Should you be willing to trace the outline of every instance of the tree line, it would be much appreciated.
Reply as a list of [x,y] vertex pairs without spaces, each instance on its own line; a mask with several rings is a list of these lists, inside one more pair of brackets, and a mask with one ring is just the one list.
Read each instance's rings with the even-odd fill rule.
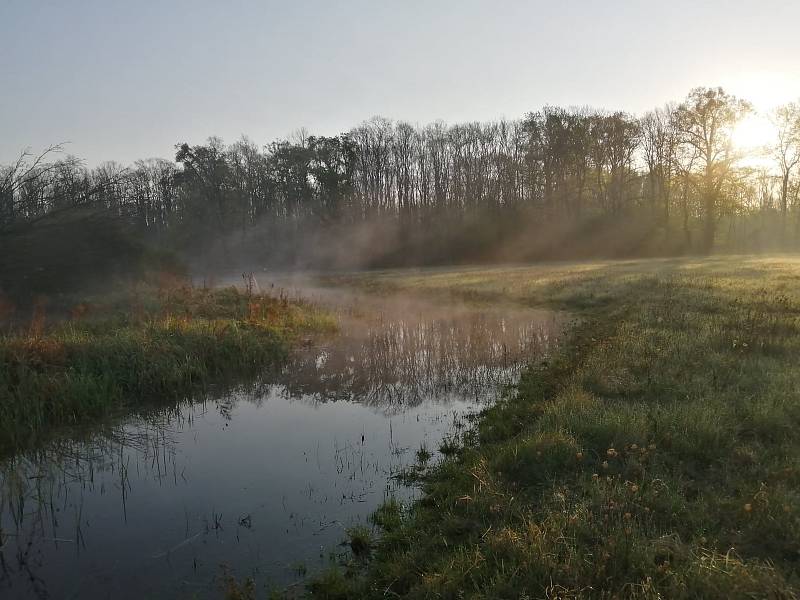
[[775,139],[755,163],[733,143],[734,128],[753,108],[720,88],[696,88],[685,99],[637,116],[625,112],[549,106],[518,119],[448,125],[441,122],[420,126],[375,117],[338,136],[318,136],[302,131],[262,147],[246,138],[228,145],[213,137],[201,145],[177,144],[174,160],[148,159],[127,167],[111,161],[90,169],[73,157],[61,158],[55,146],[36,156],[26,154],[0,170],[0,237],[7,241],[80,210],[120,223],[138,239],[180,251],[191,257],[249,257],[258,262],[324,266],[335,255],[370,265],[617,255],[645,255],[797,247],[800,237],[800,105],[793,103],[774,111]]

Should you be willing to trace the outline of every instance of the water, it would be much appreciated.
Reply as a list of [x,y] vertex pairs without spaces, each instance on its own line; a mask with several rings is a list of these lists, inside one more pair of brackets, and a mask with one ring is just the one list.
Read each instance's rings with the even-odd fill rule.
[[408,503],[418,491],[400,483],[394,475],[416,461],[416,451],[423,447],[435,455],[442,439],[460,434],[472,415],[496,400],[503,386],[514,381],[525,363],[542,358],[551,348],[563,320],[553,313],[507,308],[478,309],[443,301],[359,296],[347,292],[305,288],[300,294],[328,305],[340,316],[341,332],[327,339],[306,340],[280,372],[265,374],[262,382],[221,396],[169,406],[152,414],[101,427],[79,439],[60,441],[34,453],[9,459],[0,470],[0,598],[218,598],[220,566],[226,562],[238,577],[254,576],[260,587],[302,586],[304,575],[326,566],[340,554],[347,527],[368,523],[368,515],[390,495]]

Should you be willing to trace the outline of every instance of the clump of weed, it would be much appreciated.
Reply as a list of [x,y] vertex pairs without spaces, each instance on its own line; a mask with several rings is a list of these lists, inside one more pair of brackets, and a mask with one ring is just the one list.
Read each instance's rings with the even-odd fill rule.
[[455,436],[447,436],[440,442],[439,449],[440,453],[445,456],[449,456],[454,454],[459,451],[460,446],[458,440]]
[[256,600],[257,597],[255,581],[251,578],[246,578],[243,582],[239,582],[226,565],[222,565],[222,590],[225,600]]
[[432,454],[423,443],[416,452],[416,460],[419,465],[424,465],[432,458]]
[[367,527],[361,526],[354,526],[346,531],[349,547],[353,554],[357,558],[363,558],[369,556],[372,550],[373,546],[372,532]]
[[402,505],[393,497],[391,497],[383,502],[371,516],[372,522],[386,532],[392,532],[397,530],[400,526],[402,522]]
[[358,597],[355,593],[354,586],[355,584],[353,576],[349,577],[341,568],[333,567],[324,571],[313,579],[308,586],[308,590],[313,598],[319,598],[325,600],[347,600]]

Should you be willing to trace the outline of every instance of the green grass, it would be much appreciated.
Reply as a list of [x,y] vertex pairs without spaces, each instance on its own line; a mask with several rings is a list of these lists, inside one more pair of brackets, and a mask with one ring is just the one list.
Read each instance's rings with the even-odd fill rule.
[[373,542],[371,530],[367,527],[359,525],[349,528],[347,531],[348,545],[354,557],[359,558],[363,558],[368,556],[372,550]]
[[530,368],[515,392],[486,412],[453,453],[423,475],[423,497],[407,511],[385,508],[391,524],[376,541],[367,568],[357,573],[324,574],[310,589],[319,598],[796,598],[800,587],[800,278],[800,259],[731,257],[714,259],[607,262],[529,267],[412,272],[352,278],[349,283],[387,292],[397,289],[452,296],[479,302],[511,301],[571,311],[578,319],[557,355],[547,365]]
[[288,346],[297,335],[336,328],[333,319],[311,307],[229,289],[210,290],[172,285],[165,287],[139,286],[118,292],[95,302],[83,302],[72,307],[72,317],[47,327],[45,311],[38,310],[29,326],[15,328],[0,337],[0,456],[37,444],[61,428],[80,426],[107,415],[181,399],[214,385],[257,374],[284,357]]

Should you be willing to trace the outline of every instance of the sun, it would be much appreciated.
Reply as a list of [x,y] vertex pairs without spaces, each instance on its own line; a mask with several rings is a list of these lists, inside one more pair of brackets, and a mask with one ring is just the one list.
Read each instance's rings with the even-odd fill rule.
[[731,142],[742,157],[740,162],[749,166],[765,166],[768,161],[768,149],[775,144],[778,132],[770,117],[776,107],[789,101],[800,95],[800,75],[779,71],[758,70],[750,72],[741,72],[723,82],[723,87],[737,96],[752,103],[754,110],[735,126],[731,134]]
[[731,137],[731,140],[735,147],[741,151],[746,152],[759,152],[763,151],[773,144],[777,135],[777,131],[775,126],[766,114],[759,112],[755,112],[748,115],[734,127]]

